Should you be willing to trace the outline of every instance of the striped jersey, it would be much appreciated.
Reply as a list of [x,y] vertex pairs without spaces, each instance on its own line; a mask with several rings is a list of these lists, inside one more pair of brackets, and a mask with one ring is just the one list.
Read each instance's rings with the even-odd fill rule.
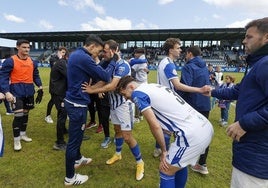
[[170,89],[164,86],[157,84],[141,84],[133,92],[131,97],[133,101],[137,106],[142,113],[144,111],[150,107],[153,111],[163,130],[167,130],[174,133],[178,138],[178,145],[185,147],[192,145],[197,144],[207,136],[207,134],[202,132],[213,132],[212,126],[208,119],[198,112],[180,97],[177,93]]
[[[124,60],[122,59],[116,63],[115,69],[113,73],[113,78],[121,78],[127,75],[131,75],[131,70],[130,65]],[[109,93],[110,103],[111,107],[113,110],[117,108],[119,106],[123,104],[126,100],[123,96],[113,91],[112,91],[110,92]]]
[[161,85],[165,86],[173,90],[174,90],[174,87],[171,81],[171,79],[178,78],[178,73],[177,75],[176,67],[174,63],[169,57],[164,57],[166,58],[162,59],[158,66],[157,73],[157,83]]

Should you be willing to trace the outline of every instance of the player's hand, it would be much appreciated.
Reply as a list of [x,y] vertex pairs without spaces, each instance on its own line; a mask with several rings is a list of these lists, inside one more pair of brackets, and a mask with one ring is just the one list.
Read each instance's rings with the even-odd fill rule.
[[90,94],[93,93],[93,89],[91,87],[91,83],[90,82],[88,83],[89,82],[84,82],[81,87],[82,88],[82,92],[85,92]]
[[0,100],[1,100],[5,99],[5,95],[2,93],[0,93]]
[[6,100],[9,102],[14,102],[14,96],[9,92],[8,91],[5,95]]
[[105,95],[105,93],[98,93],[98,98],[103,99]]
[[37,94],[37,98],[36,96],[35,103],[37,104],[41,103],[43,96],[43,89],[38,89]]
[[236,120],[236,122],[228,126],[228,128],[226,130],[228,136],[232,138],[232,139],[237,141],[239,142],[241,137],[247,132],[245,131],[241,128],[241,127],[238,120],[237,122]]
[[169,168],[168,164],[166,160],[167,151],[165,151],[161,153],[160,159],[160,163],[159,167],[160,171],[167,171]]
[[206,96],[211,96],[212,87],[210,85],[206,85],[200,88],[201,89],[201,93]]

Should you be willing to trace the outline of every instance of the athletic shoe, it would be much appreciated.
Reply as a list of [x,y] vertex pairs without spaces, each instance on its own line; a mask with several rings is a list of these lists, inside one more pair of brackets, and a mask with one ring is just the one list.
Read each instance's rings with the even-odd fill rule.
[[122,159],[122,158],[121,154],[117,155],[119,154],[114,154],[113,157],[106,161],[106,165],[107,163],[109,165],[115,163],[117,161]]
[[204,175],[208,174],[209,173],[207,168],[206,165],[201,165],[197,163],[195,166],[191,166],[191,169],[196,172],[198,172]]
[[88,129],[92,128],[97,126],[96,122],[89,122],[86,126],[85,128]]
[[83,140],[86,141],[84,140],[89,140],[90,138],[90,136],[83,135]]
[[53,147],[54,150],[58,150],[65,151],[67,146],[65,145],[67,144],[59,144],[55,143]]
[[228,122],[224,121],[223,121],[220,123],[222,127],[224,127],[228,126]]
[[6,112],[6,115],[10,115],[8,116],[13,115],[14,115],[14,112]]
[[84,166],[90,164],[90,162],[93,160],[91,158],[87,158],[83,156],[82,155],[81,159],[75,161],[74,168],[77,169],[81,167],[82,166]]
[[20,140],[14,140],[14,150],[16,151],[20,151],[22,148]]
[[108,146],[111,142],[111,141],[110,137],[106,137],[102,143],[101,142],[101,147],[104,148],[108,148]]
[[52,124],[53,122],[53,121],[50,115],[49,115],[45,117],[45,121],[48,123]]
[[88,176],[86,175],[75,174],[73,178],[69,179],[70,178],[65,177],[64,182],[65,186],[79,185],[84,183],[88,180]]
[[144,163],[142,160],[142,162],[137,164],[136,176],[136,180],[140,181],[144,176]]
[[140,123],[140,119],[138,118],[134,118],[134,123]]
[[160,156],[162,152],[160,148],[155,148],[153,154],[153,155],[155,158]]
[[22,140],[26,142],[32,142],[32,139],[30,138],[26,135],[22,135],[20,136],[21,140]]
[[100,133],[103,132],[103,128],[101,124],[99,124],[98,129],[97,127],[96,133]]

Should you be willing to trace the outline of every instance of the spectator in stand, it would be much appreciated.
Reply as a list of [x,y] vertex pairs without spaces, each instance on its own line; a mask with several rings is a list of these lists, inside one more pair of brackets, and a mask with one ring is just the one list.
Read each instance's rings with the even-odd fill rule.
[[[61,46],[60,48],[59,46],[57,53],[52,55],[51,56],[49,61],[50,63],[50,67],[52,70],[52,68],[57,61],[62,58],[65,58],[66,57],[67,49],[65,47]],[[52,120],[51,114],[52,108],[54,104],[52,99],[52,95],[47,105],[47,110],[45,120],[48,123],[53,123],[53,118]]]
[[[181,83],[194,87],[201,87],[205,85],[209,85],[210,84],[209,79],[209,75],[207,69],[206,64],[201,57],[201,51],[199,47],[197,46],[190,46],[186,51],[186,59],[187,63],[182,67],[181,74]],[[199,93],[180,92],[183,99],[188,103],[196,110],[208,119],[209,117],[209,113],[211,108],[210,101],[210,97],[205,96]],[[202,174],[208,174],[208,171],[206,163],[207,158],[209,149],[208,145],[204,154],[200,155],[199,161],[195,164],[197,165],[191,167],[192,169],[193,170]]]
[[261,188],[268,187],[268,106],[268,41],[268,17],[253,20],[246,25],[246,33],[243,42],[245,51],[248,56],[246,57],[247,67],[245,75],[239,84],[237,84],[232,88],[228,88],[213,90],[210,95],[221,99],[236,100],[236,113],[235,122],[229,125],[226,130],[228,135],[233,139],[232,162],[233,168],[231,182],[231,188]]
[[10,57],[5,60],[2,67],[0,71],[0,84],[1,90],[5,95],[7,101],[11,102],[14,114],[13,124],[12,122],[14,141],[14,150],[19,151],[22,149],[21,140],[28,142],[32,142],[32,138],[29,138],[26,133],[29,115],[29,111],[34,108],[34,92],[35,94],[34,83],[38,88],[38,94],[35,102],[40,103],[42,99],[43,93],[42,83],[40,77],[38,69],[38,63],[32,60],[29,55],[30,49],[30,41],[23,39],[18,39],[16,43],[16,47],[18,51],[17,54]]

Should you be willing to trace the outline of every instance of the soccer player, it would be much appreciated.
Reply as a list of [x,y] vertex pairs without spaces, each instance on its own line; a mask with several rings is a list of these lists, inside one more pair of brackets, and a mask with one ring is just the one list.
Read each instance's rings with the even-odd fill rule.
[[[187,103],[175,92],[169,88],[156,84],[139,84],[130,76],[125,76],[118,82],[117,91],[127,99],[131,99],[136,104],[147,121],[154,137],[159,144],[162,151],[160,165],[160,188],[180,188],[185,187],[187,179],[187,165],[194,165],[197,161],[200,154],[204,153],[206,148],[210,143],[213,136],[213,128],[208,119],[198,112]],[[166,150],[165,141],[162,129],[173,133],[175,137],[175,141],[171,145],[168,151]]]
[[[157,71],[157,83],[161,85],[163,85],[175,91],[180,91],[191,92],[202,93],[206,92],[206,87],[201,88],[193,87],[181,83],[177,73],[176,66],[174,62],[178,59],[181,53],[180,40],[181,39],[175,38],[168,38],[163,45],[163,49],[166,56],[167,57],[163,58],[159,64]],[[164,133],[167,147],[169,146],[170,138],[171,134],[167,131],[164,130]],[[158,144],[156,142],[156,147],[154,151],[154,157],[158,157],[161,153],[161,151]]]
[[[82,89],[83,87],[84,92],[93,93],[100,93],[109,92],[110,101],[111,109],[111,122],[114,124],[115,136],[116,152],[113,157],[106,161],[106,164],[111,165],[117,161],[122,159],[121,151],[123,146],[124,141],[127,143],[132,153],[136,160],[136,180],[141,180],[144,175],[144,164],[138,144],[132,133],[133,124],[132,107],[132,102],[128,101],[122,96],[115,92],[116,87],[118,83],[123,76],[130,75],[131,71],[130,67],[128,63],[122,59],[119,59],[116,64],[115,70],[111,81],[104,85],[101,81],[92,86],[83,83]],[[103,57],[106,61],[110,61],[112,56],[110,55],[112,50],[115,54],[118,50],[118,46],[119,46],[117,42],[113,40],[108,40],[104,46],[104,57]]]
[[[2,127],[1,114],[0,116],[0,157],[4,156],[3,155],[4,147],[4,136]],[[5,95],[4,94],[0,92],[0,103],[5,99]]]
[[30,48],[30,42],[24,39],[20,39],[16,41],[16,46],[18,53],[5,60],[2,67],[0,71],[0,77],[1,89],[5,96],[7,100],[12,103],[12,109],[14,113],[14,117],[12,125],[13,129],[14,143],[14,150],[19,152],[22,148],[20,140],[27,142],[32,142],[32,139],[27,136],[26,132],[28,121],[28,116],[29,110],[34,109],[34,92],[35,94],[34,84],[38,86],[38,95],[36,103],[40,103],[42,99],[43,93],[42,83],[39,75],[38,66],[37,62],[32,60],[29,56]]

